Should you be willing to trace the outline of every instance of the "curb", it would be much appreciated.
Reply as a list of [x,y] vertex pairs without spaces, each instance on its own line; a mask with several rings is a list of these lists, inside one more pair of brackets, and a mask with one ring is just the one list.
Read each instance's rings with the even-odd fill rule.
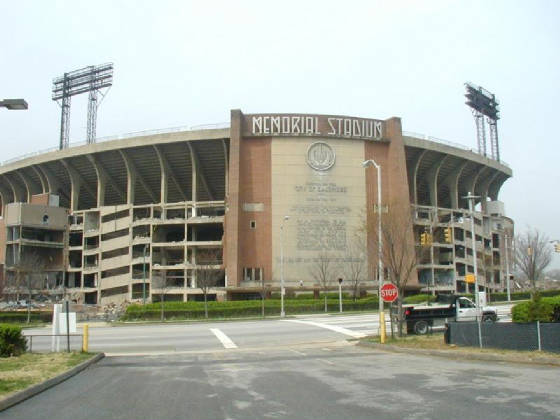
[[64,381],[77,374],[91,365],[102,359],[105,355],[104,353],[100,353],[88,360],[57,376],[18,392],[0,401],[0,412],[24,400],[32,397]]
[[452,359],[473,360],[497,362],[504,362],[524,364],[530,364],[554,366],[560,367],[560,360],[542,355],[527,354],[527,358],[521,360],[507,355],[484,353],[479,354],[457,350],[445,350],[409,348],[405,348],[392,345],[367,342],[363,341],[358,341],[356,345],[360,346],[398,353],[404,353],[408,354],[443,357]]

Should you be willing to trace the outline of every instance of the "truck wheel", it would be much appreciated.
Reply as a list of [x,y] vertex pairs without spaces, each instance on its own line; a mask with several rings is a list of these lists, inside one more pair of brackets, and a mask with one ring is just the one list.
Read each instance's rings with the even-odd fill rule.
[[422,335],[427,334],[429,325],[428,325],[427,321],[421,320],[419,321],[417,321],[414,325],[414,330],[415,334],[420,335]]
[[490,315],[483,315],[482,320],[482,322],[486,322],[491,323],[495,322],[494,316]]

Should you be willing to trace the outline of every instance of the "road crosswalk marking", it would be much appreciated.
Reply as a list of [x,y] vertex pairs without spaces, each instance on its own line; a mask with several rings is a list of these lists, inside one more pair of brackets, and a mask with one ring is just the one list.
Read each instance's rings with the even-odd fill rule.
[[340,333],[350,336],[354,338],[362,338],[366,336],[364,333],[355,331],[335,325],[331,325],[317,322],[313,321],[301,320],[281,320],[287,322],[298,323],[316,326],[318,327],[328,329]]
[[223,346],[227,349],[238,348],[238,346],[225,334],[219,329],[215,328],[211,328],[210,331],[219,339]]

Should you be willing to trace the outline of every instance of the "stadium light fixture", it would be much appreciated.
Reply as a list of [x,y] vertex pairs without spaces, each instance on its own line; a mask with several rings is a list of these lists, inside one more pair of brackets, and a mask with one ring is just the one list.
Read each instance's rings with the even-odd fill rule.
[[4,107],[8,109],[9,110],[27,110],[28,106],[27,102],[23,99],[5,99],[0,101],[0,107]]

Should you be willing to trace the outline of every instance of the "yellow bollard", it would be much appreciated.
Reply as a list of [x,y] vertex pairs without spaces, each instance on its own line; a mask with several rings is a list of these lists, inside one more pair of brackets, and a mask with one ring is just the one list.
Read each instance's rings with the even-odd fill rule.
[[89,337],[88,334],[88,326],[89,325],[85,324],[83,326],[83,335],[82,352],[88,352],[88,341]]
[[379,313],[380,333],[380,342],[381,344],[385,344],[386,333],[385,318],[384,313],[383,311]]

